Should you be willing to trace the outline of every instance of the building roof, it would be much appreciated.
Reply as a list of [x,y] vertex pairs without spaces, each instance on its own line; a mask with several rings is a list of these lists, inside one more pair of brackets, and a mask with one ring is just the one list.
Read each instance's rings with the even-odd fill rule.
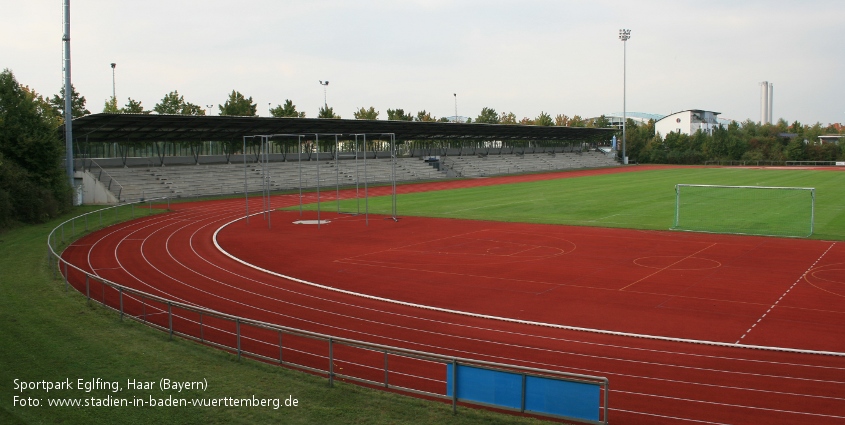
[[175,142],[240,140],[245,136],[268,135],[333,135],[337,134],[346,139],[356,134],[379,135],[394,134],[397,140],[537,140],[560,141],[591,141],[610,140],[615,130],[610,129],[571,127],[453,123],[433,122],[296,118],[166,115],[148,114],[95,114],[73,119],[73,137],[75,141],[98,142],[137,142],[168,141]]

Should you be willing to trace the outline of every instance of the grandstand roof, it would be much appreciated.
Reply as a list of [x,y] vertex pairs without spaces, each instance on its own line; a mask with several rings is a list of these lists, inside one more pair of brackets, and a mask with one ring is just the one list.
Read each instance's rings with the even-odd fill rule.
[[148,114],[95,114],[73,119],[73,135],[75,140],[91,142],[209,141],[240,140],[243,136],[294,134],[340,134],[346,137],[356,134],[395,134],[397,140],[449,139],[454,140],[533,140],[586,141],[609,140],[615,130],[594,128],[514,125],[475,124],[433,122],[297,118],[165,115]]

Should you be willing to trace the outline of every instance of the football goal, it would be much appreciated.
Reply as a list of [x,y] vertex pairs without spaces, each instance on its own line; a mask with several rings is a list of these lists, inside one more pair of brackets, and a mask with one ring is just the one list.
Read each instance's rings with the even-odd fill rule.
[[676,184],[676,204],[673,230],[792,237],[809,237],[813,231],[815,195],[815,188],[744,186],[733,186],[682,184]]

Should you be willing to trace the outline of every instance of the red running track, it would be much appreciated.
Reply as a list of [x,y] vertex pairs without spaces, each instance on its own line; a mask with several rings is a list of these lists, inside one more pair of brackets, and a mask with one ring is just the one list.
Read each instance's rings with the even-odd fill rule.
[[[521,320],[671,337],[842,352],[845,332],[845,244],[829,242],[464,221],[402,218],[398,223],[373,217],[365,227],[361,217],[323,217],[334,221],[321,227],[291,224],[299,213],[274,212],[270,231],[261,215],[252,217],[249,226],[238,220],[220,231],[218,239],[223,249],[263,268],[332,287],[407,302]],[[277,277],[232,260],[215,247],[211,238],[218,228],[243,215],[243,200],[176,204],[173,213],[140,219],[94,233],[69,246],[63,256],[74,264],[111,280],[155,294],[212,308],[219,311],[296,328],[428,352],[608,377],[610,381],[610,422],[615,424],[708,423],[733,424],[760,423],[831,424],[845,421],[845,357],[705,345],[569,330],[424,309],[337,292]],[[434,391],[444,391],[441,364],[397,364],[399,382]],[[306,363],[319,350],[305,341],[293,341],[294,359]],[[365,374],[378,362],[359,352],[356,361],[338,365]],[[224,324],[207,328],[205,338],[228,338]],[[507,177],[454,182],[461,185],[505,183]],[[296,204],[296,196],[273,197],[273,208]],[[584,173],[522,176],[521,178],[561,178]],[[126,310],[140,316],[141,303],[127,301]],[[256,347],[267,336],[251,329]],[[399,190],[432,190],[425,185],[409,185]],[[145,306],[151,321],[164,318]],[[85,286],[73,273],[70,280],[78,289]],[[104,291],[102,297],[114,304],[116,297]],[[185,318],[179,326],[192,326]]]

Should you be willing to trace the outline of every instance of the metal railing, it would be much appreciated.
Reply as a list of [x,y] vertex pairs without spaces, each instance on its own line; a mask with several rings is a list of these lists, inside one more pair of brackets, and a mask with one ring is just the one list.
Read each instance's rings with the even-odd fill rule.
[[[96,176],[97,180],[104,184],[109,191],[116,195],[116,197],[120,202],[123,190],[123,186],[118,182],[93,159],[87,159],[88,165],[88,172]],[[112,189],[112,185],[115,185],[117,192]],[[92,165],[96,166],[96,170],[92,169]]]
[[838,161],[785,161],[763,160],[711,160],[705,161],[705,165],[739,166],[836,166]]
[[[338,379],[358,384],[425,396],[450,402],[456,414],[457,403],[491,406],[487,403],[459,397],[460,375],[456,372],[461,365],[522,376],[522,406],[517,408],[492,405],[499,409],[598,424],[607,424],[609,383],[607,378],[456,357],[378,344],[288,327],[225,313],[147,293],[109,280],[88,272],[65,260],[57,251],[94,229],[141,216],[141,210],[146,209],[151,215],[154,201],[164,203],[165,197],[138,203],[124,204],[87,213],[65,221],[52,230],[48,237],[48,261],[56,266],[52,274],[61,273],[66,291],[71,286],[84,295],[89,303],[94,301],[118,313],[121,320],[125,317],[166,332],[172,337],[177,336],[234,353],[240,358],[244,356],[328,377],[330,387]],[[601,394],[595,421],[527,409],[524,401],[526,376],[559,381],[590,384],[599,387]],[[148,208],[137,207],[148,203]]]

